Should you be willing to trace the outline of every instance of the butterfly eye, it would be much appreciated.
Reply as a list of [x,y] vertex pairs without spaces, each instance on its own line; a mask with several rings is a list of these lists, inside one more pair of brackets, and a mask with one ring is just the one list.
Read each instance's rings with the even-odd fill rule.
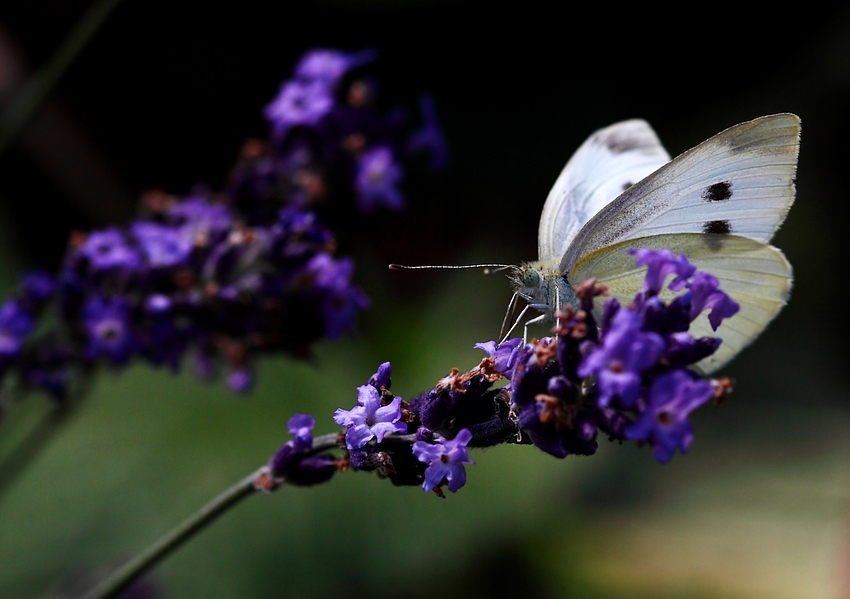
[[522,272],[522,283],[527,287],[538,287],[540,280],[540,276],[537,270],[532,268],[528,268]]

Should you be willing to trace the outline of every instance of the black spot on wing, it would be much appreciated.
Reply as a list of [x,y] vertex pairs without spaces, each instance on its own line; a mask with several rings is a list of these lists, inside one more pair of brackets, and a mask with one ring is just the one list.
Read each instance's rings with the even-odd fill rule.
[[732,231],[731,223],[727,220],[717,220],[715,221],[709,221],[703,224],[703,233],[713,235],[729,235]]
[[713,202],[727,200],[731,198],[733,194],[731,189],[732,185],[730,181],[723,181],[711,185],[704,189],[702,193],[702,199],[708,202]]
[[728,220],[718,220],[704,223],[703,227],[704,241],[707,247],[714,252],[718,252],[722,247],[725,236],[732,232],[732,227]]
[[625,191],[630,188],[633,184],[632,182],[628,181],[622,184],[622,191]]
[[637,136],[624,134],[623,132],[614,132],[599,140],[614,154],[619,154],[646,147],[648,145],[645,139]]

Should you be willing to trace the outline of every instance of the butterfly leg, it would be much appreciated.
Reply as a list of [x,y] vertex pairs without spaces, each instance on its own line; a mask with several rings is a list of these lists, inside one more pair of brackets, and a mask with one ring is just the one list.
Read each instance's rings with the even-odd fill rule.
[[[503,334],[508,323],[510,317],[515,309],[517,300],[519,295],[516,291],[512,296],[510,300],[500,329],[499,338],[503,340],[507,338],[506,334],[503,338]],[[511,332],[509,330],[508,334]]]
[[[544,313],[530,320],[525,323],[524,328],[523,344],[526,345],[528,338],[528,325],[534,324],[545,321],[547,315]],[[528,307],[534,307],[533,305]]]
[[508,330],[506,334],[501,339],[499,343],[502,343],[508,339],[514,330],[522,320],[527,311],[534,306],[526,305]]

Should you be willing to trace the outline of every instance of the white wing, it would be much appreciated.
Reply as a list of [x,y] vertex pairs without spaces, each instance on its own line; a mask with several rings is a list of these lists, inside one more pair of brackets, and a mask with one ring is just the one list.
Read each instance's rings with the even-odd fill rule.
[[611,125],[592,134],[570,159],[553,186],[544,205],[539,228],[539,260],[560,259],[577,233],[594,215],[628,188],[668,162],[670,158],[649,124],[642,120],[630,120]]
[[676,158],[627,190],[588,221],[569,246],[560,263],[560,272],[569,272],[575,264],[585,256],[621,241],[660,234],[688,233],[732,234],[767,243],[784,220],[794,197],[794,179],[799,148],[800,119],[791,113],[763,117],[729,128]]
[[[708,335],[721,338],[723,342],[715,353],[697,364],[698,368],[707,374],[723,366],[741,350],[755,339],[786,303],[793,279],[790,265],[779,250],[767,244],[734,235],[674,234],[647,237],[626,241],[605,248],[582,259],[569,275],[576,283],[594,277],[609,287],[610,295],[619,299],[624,305],[631,301],[643,284],[646,268],[634,266],[634,258],[626,250],[642,248],[656,249],[667,248],[677,254],[684,254],[701,270],[711,273],[719,280],[721,288],[742,306],[739,313],[723,321],[716,332],[712,330],[705,312],[691,324],[690,333],[697,338]],[[662,297],[669,300],[674,294],[666,289]],[[600,298],[595,308],[598,314],[605,298]]]

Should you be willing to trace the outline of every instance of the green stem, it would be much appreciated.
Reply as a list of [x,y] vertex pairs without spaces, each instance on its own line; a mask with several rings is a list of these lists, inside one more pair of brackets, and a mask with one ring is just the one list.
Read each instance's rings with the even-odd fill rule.
[[140,554],[120,568],[94,589],[85,595],[85,599],[103,599],[116,597],[140,577],[219,516],[255,492],[254,483],[262,469],[249,475],[222,493]]
[[[266,471],[265,467],[259,469],[229,488],[211,501],[136,557],[122,566],[87,594],[84,599],[104,599],[116,597],[139,578],[213,521],[256,491],[255,483],[260,475]],[[337,432],[314,438],[312,449],[305,453],[311,455],[324,451],[339,448]]]
[[7,149],[33,117],[63,76],[121,0],[97,0],[86,12],[73,28],[46,64],[33,75],[20,90],[0,117],[0,155]]

